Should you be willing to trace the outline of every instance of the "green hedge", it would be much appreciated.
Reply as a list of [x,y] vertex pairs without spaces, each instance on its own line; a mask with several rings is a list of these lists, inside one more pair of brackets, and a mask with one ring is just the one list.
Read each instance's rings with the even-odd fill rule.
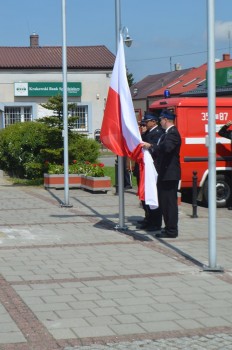
[[[43,176],[43,174],[46,169],[46,162],[62,164],[63,162],[63,139],[61,130],[57,128],[52,128],[43,123],[36,122],[26,122],[24,123],[18,123],[11,125],[4,129],[0,130],[0,168],[11,176],[20,178],[31,179],[36,179]],[[75,133],[69,133],[69,145],[68,149],[70,163],[74,160],[79,161],[85,161],[96,162],[100,153],[100,147],[99,143],[82,135]]]

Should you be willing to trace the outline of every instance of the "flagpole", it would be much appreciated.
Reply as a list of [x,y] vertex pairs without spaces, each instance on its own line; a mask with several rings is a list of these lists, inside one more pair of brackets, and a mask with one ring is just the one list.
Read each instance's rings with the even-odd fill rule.
[[215,93],[216,89],[215,85],[215,42],[214,35],[215,37],[214,14],[214,0],[208,0],[208,12],[207,10],[208,18],[208,85],[208,126],[209,132],[208,143],[209,175],[209,185],[208,190],[209,206],[208,235],[209,257],[209,266],[205,266],[204,269],[206,271],[223,271],[223,267],[217,266],[216,255],[216,170],[216,131],[215,127],[216,123],[215,118]]
[[64,141],[63,143],[64,147],[64,203],[60,206],[65,207],[70,207],[69,200],[69,169],[68,162],[69,164],[68,157],[68,134],[67,111],[67,56],[66,33],[66,0],[62,0],[62,33],[63,37],[62,44],[62,60],[63,82],[63,127],[62,134]]
[[[123,158],[122,156],[118,156],[118,185],[119,205],[119,223],[116,227],[116,229],[128,229],[125,225],[125,215],[124,194],[124,165]],[[117,54],[119,44],[121,27],[121,11],[120,0],[115,0],[115,13],[116,33],[116,52]]]

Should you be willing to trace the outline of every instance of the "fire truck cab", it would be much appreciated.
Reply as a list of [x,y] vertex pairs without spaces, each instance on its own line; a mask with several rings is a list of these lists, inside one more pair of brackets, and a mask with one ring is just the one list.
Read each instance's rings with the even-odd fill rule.
[[[208,204],[208,148],[207,144],[208,128],[208,99],[205,97],[180,97],[176,98],[167,98],[153,102],[148,108],[158,115],[164,108],[172,110],[176,115],[175,123],[180,133],[182,140],[182,144],[180,153],[181,171],[182,173],[180,187],[181,191],[192,188],[193,178],[193,172],[197,171],[198,200]],[[232,190],[232,140],[221,137],[218,134],[219,129],[230,120],[232,120],[232,98],[218,97],[216,100],[216,117],[215,115],[216,124],[215,128],[216,134],[216,187],[217,207],[223,207],[227,206]]]

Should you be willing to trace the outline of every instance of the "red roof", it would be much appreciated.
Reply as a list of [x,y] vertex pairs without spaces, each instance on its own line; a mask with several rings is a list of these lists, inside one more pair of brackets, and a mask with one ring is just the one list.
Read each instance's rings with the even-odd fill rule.
[[[62,68],[62,47],[51,46],[43,47],[37,46],[39,47],[0,47],[0,69],[49,69]],[[104,45],[100,46],[67,47],[67,65],[69,69],[112,69],[115,61],[115,55],[108,50]]]
[[190,69],[172,71],[172,72],[161,73],[153,75],[149,75],[140,81],[132,85],[130,88],[133,100],[146,99],[149,95],[155,91],[159,90],[161,87],[165,86],[176,79],[178,79],[184,74],[193,68],[188,68]]
[[[179,95],[185,92],[196,89],[199,85],[203,83],[206,79],[207,64],[203,64],[203,65],[197,68],[194,68],[188,72],[178,79],[174,80],[170,83],[165,85],[161,88],[154,91],[150,94],[149,93],[149,97],[156,97],[161,96],[163,97],[164,90],[167,89],[170,91],[171,96],[175,95]],[[221,68],[232,67],[232,59],[228,59],[226,60],[220,61],[215,63],[217,69]]]

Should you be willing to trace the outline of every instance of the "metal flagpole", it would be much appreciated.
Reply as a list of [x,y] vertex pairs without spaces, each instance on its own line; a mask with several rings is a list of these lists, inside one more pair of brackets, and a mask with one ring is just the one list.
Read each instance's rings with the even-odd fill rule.
[[[118,157],[118,184],[119,204],[119,224],[115,227],[118,229],[126,229],[125,225],[125,221],[124,196],[124,166],[123,157],[119,156]],[[119,44],[121,27],[121,11],[120,0],[115,0],[115,13],[116,33],[116,55],[117,53]]]
[[62,32],[63,36],[62,45],[62,60],[63,82],[63,127],[62,134],[64,141],[64,197],[64,203],[60,206],[66,207],[70,207],[69,200],[69,173],[68,146],[68,125],[67,118],[68,120],[67,99],[67,56],[66,33],[66,0],[62,0]]
[[215,85],[215,44],[214,7],[214,0],[208,0],[208,81],[207,85],[208,93],[208,135],[209,133],[208,142],[208,151],[209,173],[208,199],[209,207],[208,233],[209,261],[209,267],[205,266],[204,269],[206,271],[222,271],[221,267],[217,266],[216,255],[216,130],[215,126],[216,122],[215,115],[215,94],[216,90]]

